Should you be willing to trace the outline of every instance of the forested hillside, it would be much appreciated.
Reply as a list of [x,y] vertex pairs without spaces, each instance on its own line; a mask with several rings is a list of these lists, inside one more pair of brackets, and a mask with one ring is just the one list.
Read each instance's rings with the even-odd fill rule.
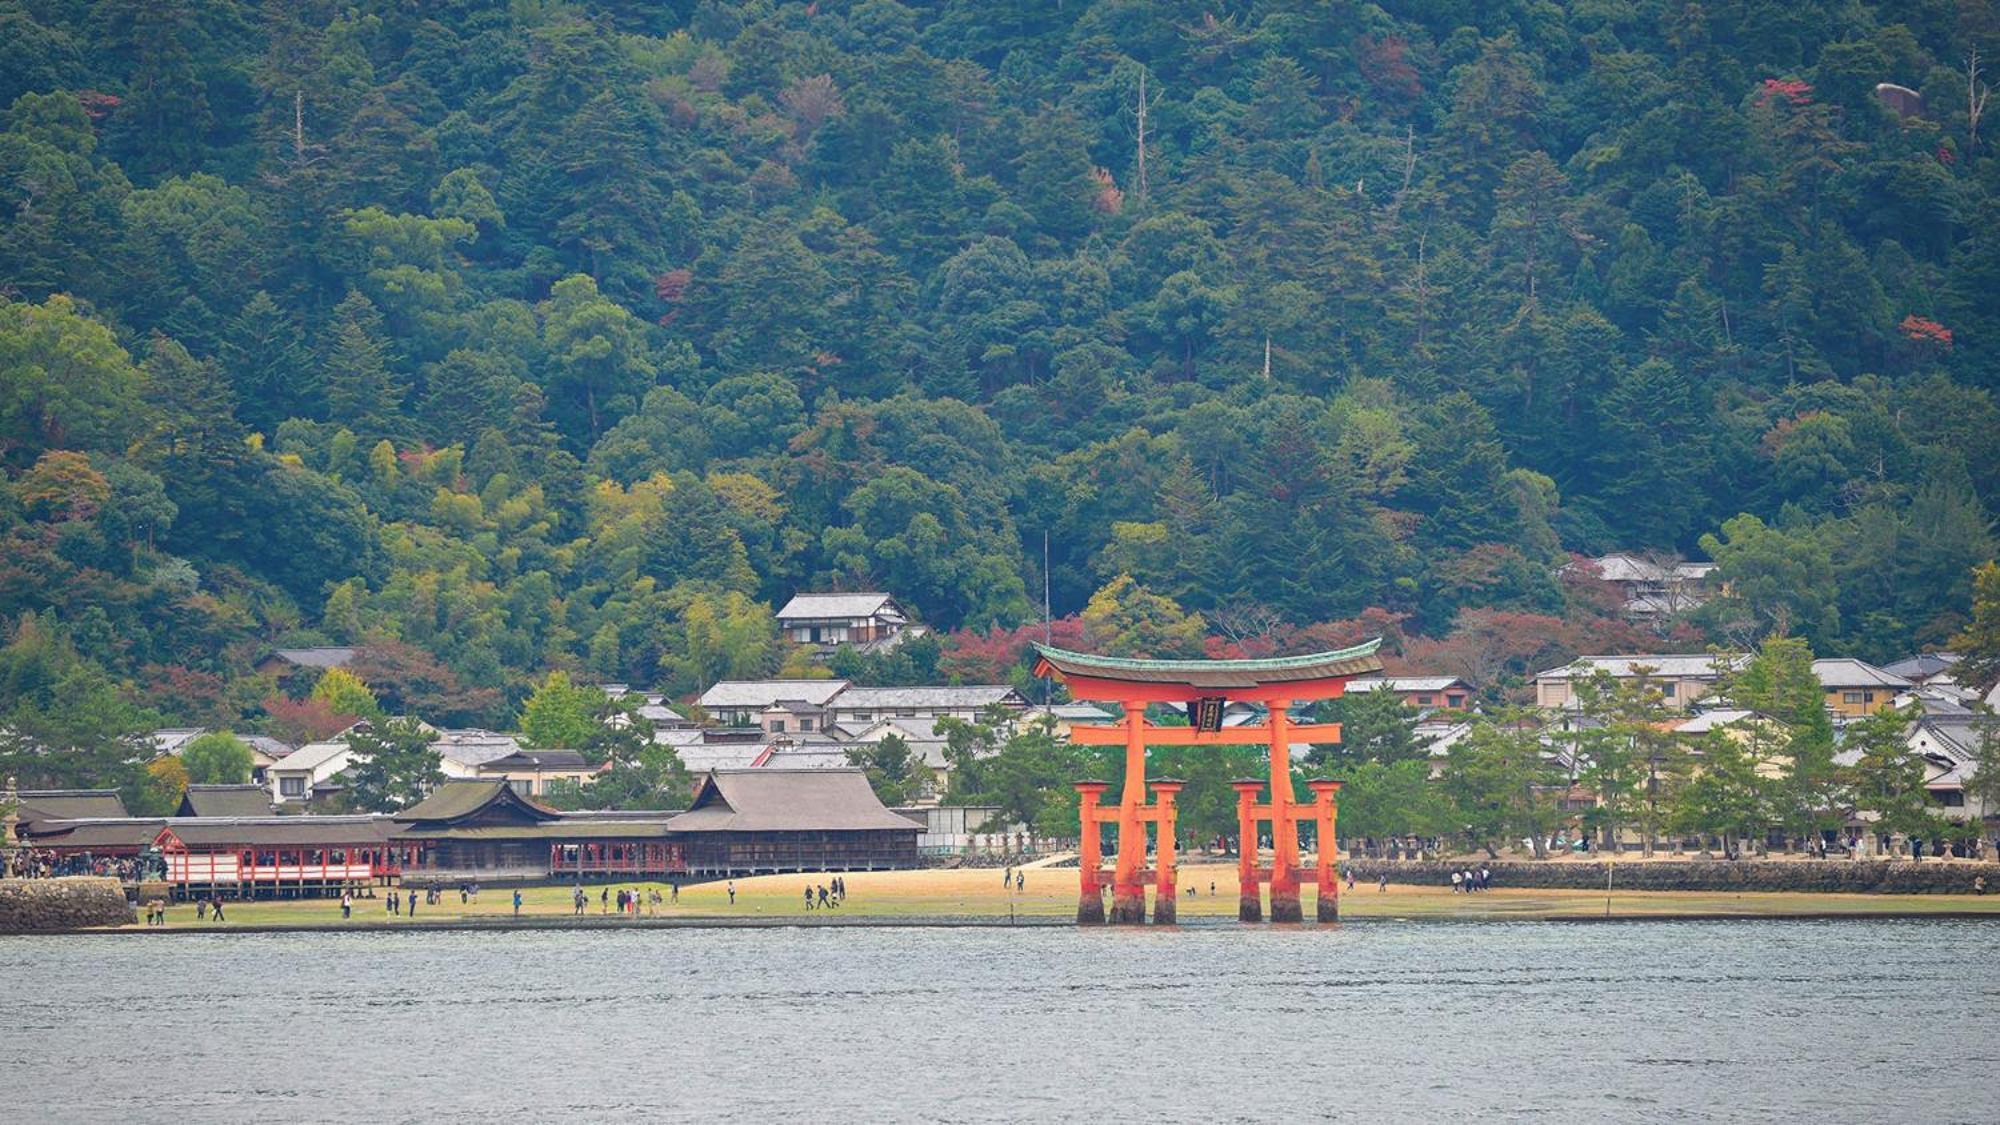
[[[1775,629],[1874,660],[1945,642],[1970,613],[1970,568],[1994,556],[1990,514],[2000,499],[2000,121],[1983,122],[1986,59],[2000,57],[2000,5],[1972,0],[1191,3],[463,3],[0,0],[0,621],[0,718],[53,744],[90,745],[147,721],[256,725],[278,700],[250,668],[274,644],[367,643],[384,703],[445,722],[501,723],[546,669],[683,691],[784,662],[769,607],[800,588],[887,589],[946,636],[912,675],[1006,676],[1017,629],[1039,620],[1046,535],[1054,613],[1131,652],[1286,646],[1387,632],[1405,660],[1478,658],[1497,677],[1589,647],[1741,645]],[[1593,585],[1557,577],[1568,558],[1618,549],[1714,557],[1734,592],[1657,635],[1617,619]],[[1891,109],[1879,82],[1914,91]]]

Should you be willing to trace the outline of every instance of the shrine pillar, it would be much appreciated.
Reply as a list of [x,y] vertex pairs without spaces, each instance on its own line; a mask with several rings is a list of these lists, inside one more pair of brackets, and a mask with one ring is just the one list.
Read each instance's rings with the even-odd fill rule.
[[1177,779],[1164,779],[1153,782],[1152,788],[1156,798],[1156,867],[1154,914],[1153,919],[1156,924],[1175,924],[1177,920],[1177,881],[1175,871],[1177,848],[1175,812],[1175,798],[1185,783]]
[[1074,783],[1078,792],[1081,832],[1079,844],[1080,856],[1080,887],[1077,919],[1078,923],[1102,923],[1105,918],[1100,882],[1101,854],[1101,825],[1099,821],[1099,805],[1102,793],[1109,787],[1104,782],[1085,781]]
[[1258,845],[1254,807],[1256,795],[1264,783],[1258,780],[1247,779],[1232,782],[1238,796],[1239,868],[1239,920],[1247,922],[1262,921],[1261,891],[1258,875]]
[[1300,897],[1298,837],[1290,768],[1290,721],[1287,711],[1289,701],[1275,700],[1269,704],[1270,776],[1270,818],[1273,842],[1273,857],[1270,881],[1270,917],[1272,922],[1298,922],[1303,920]]
[[1126,751],[1125,772],[1120,801],[1118,850],[1113,879],[1113,901],[1109,922],[1142,925],[1145,920],[1145,894],[1142,879],[1146,840],[1141,811],[1146,801],[1145,760],[1144,702],[1124,701]]
[[1339,918],[1339,882],[1337,828],[1337,794],[1342,785],[1340,781],[1328,779],[1314,779],[1307,783],[1315,795],[1315,813],[1317,846],[1316,877],[1317,892],[1316,917],[1317,922],[1337,922]]

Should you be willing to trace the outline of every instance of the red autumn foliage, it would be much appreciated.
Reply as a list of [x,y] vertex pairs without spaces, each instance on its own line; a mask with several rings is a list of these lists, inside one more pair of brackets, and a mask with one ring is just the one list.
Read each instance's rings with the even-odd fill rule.
[[1933,343],[1949,349],[1953,343],[1952,331],[1936,321],[1910,314],[1900,322],[1899,329],[1907,339],[1920,343]]
[[268,726],[270,733],[281,740],[297,745],[329,738],[356,722],[356,716],[335,712],[323,701],[310,698],[295,701],[279,694],[265,698],[261,705],[269,719]]
[[176,665],[149,664],[141,670],[141,688],[146,701],[174,716],[203,726],[226,727],[239,720],[239,712],[228,679],[218,674]]
[[464,687],[453,672],[428,651],[397,640],[370,636],[364,649],[347,668],[367,684],[387,714],[421,715],[440,723],[471,725],[499,720],[504,701],[498,689]]
[[1418,74],[1407,58],[1408,44],[1404,38],[1392,35],[1383,37],[1362,36],[1355,41],[1354,50],[1357,66],[1363,78],[1384,99],[1397,102],[1413,102],[1422,96],[1422,85]]
[[112,94],[94,90],[84,90],[77,93],[76,98],[87,115],[94,121],[99,120],[122,104],[122,99]]
[[678,303],[683,299],[692,279],[692,270],[687,268],[677,268],[663,273],[654,279],[656,296],[663,302]]
[[[1014,666],[1028,663],[1031,644],[1043,641],[1044,631],[1040,622],[1010,629],[990,628],[983,633],[972,629],[962,629],[944,635],[938,667],[941,674],[955,681],[969,683],[1006,683]],[[1073,615],[1053,620],[1049,629],[1054,647],[1076,649],[1083,645],[1083,625],[1080,617]]]
[[1782,96],[1794,106],[1802,106],[1811,104],[1813,87],[1802,80],[1768,78],[1763,81],[1759,95],[1760,102],[1768,104],[1772,98]]

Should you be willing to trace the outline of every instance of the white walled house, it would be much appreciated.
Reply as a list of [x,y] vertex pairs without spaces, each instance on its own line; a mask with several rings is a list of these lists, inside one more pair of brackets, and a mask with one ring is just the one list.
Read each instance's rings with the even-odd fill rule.
[[813,646],[825,654],[842,645],[851,645],[866,651],[886,651],[908,637],[923,634],[923,627],[912,624],[906,611],[887,593],[870,592],[862,593],[805,593],[794,596],[775,615],[783,636],[792,643]]

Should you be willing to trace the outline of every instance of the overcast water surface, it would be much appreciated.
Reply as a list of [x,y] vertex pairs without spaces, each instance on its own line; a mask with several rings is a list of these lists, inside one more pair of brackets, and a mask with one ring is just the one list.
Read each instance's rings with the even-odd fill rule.
[[1945,921],[1404,924],[1367,921],[1329,930],[1220,926],[1177,931],[862,929],[0,938],[0,1100],[12,1121],[150,1121],[1097,1120],[1253,1121],[1288,1115],[1388,1122],[1462,1119],[1987,1122],[2000,1121],[2000,923]]

